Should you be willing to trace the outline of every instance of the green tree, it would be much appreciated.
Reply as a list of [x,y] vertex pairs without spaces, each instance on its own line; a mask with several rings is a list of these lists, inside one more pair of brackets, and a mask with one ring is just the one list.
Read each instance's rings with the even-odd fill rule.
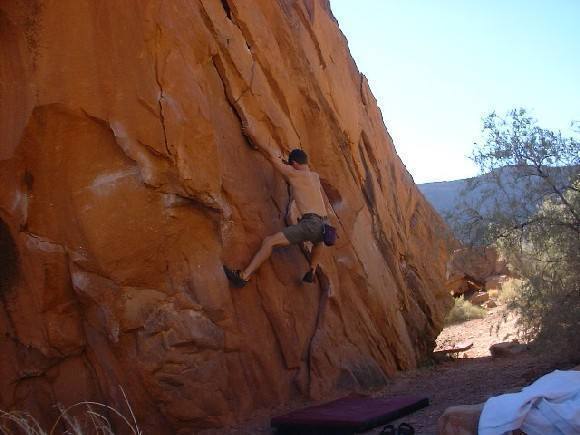
[[521,330],[528,338],[547,339],[554,343],[566,344],[566,348],[580,350],[580,243],[580,127],[574,123],[568,137],[560,132],[542,128],[524,109],[516,109],[501,117],[493,113],[485,118],[483,127],[484,141],[476,145],[472,157],[484,175],[471,180],[463,193],[464,200],[452,218],[456,232],[463,240],[476,245],[496,245],[523,280],[520,291],[510,304],[520,315]]

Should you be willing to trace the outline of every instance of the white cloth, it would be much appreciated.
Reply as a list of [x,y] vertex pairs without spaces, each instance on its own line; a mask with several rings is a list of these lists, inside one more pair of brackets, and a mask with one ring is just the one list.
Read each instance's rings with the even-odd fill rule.
[[518,393],[506,394],[488,399],[485,404],[479,422],[478,435],[502,435],[516,429],[520,429],[529,435],[580,435],[580,371],[571,370],[567,371],[556,370],[540,378],[529,386],[524,388]]

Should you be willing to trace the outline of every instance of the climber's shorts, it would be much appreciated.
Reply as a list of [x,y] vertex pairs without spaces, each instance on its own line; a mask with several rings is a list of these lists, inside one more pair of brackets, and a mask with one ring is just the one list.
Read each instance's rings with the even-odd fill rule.
[[316,214],[312,213],[308,213],[303,215],[299,222],[297,224],[286,227],[281,231],[291,244],[295,244],[307,241],[309,241],[315,244],[319,243],[323,241],[323,218]]

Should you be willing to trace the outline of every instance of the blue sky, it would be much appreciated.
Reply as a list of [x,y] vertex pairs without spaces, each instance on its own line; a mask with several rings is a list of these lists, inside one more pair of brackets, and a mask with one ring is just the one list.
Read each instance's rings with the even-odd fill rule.
[[368,78],[371,88],[379,103],[385,123],[394,140],[398,153],[417,183],[457,179],[475,175],[477,170],[467,157],[481,134],[481,119],[492,110],[502,114],[514,107],[525,107],[546,127],[566,130],[572,120],[580,120],[580,0],[331,0],[332,10],[349,42],[349,48],[359,68]]

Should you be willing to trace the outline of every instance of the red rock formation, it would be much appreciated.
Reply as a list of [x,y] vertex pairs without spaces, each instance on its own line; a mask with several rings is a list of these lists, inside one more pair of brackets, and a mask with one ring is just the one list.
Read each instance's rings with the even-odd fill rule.
[[498,288],[500,285],[501,277],[510,273],[504,260],[500,260],[499,255],[496,249],[492,247],[464,247],[455,249],[447,265],[447,287],[451,293],[455,295],[468,294],[485,289]]
[[[441,221],[419,193],[395,151],[365,77],[359,73],[326,1],[254,1],[251,8],[242,0],[159,1],[0,0],[0,132],[1,301],[0,310],[0,407],[32,411],[47,425],[55,420],[53,404],[95,400],[126,410],[120,386],[124,387],[142,428],[157,434],[221,425],[249,415],[252,410],[307,396],[311,397],[379,385],[395,370],[413,368],[430,353],[442,325],[448,297],[444,288],[446,251]],[[283,228],[288,200],[287,186],[261,154],[252,149],[241,131],[241,120],[252,123],[262,136],[285,150],[303,146],[321,177],[341,235],[336,247],[325,252],[319,286],[299,285],[308,261],[297,246],[276,252],[244,290],[231,290],[221,271],[222,263],[237,264],[247,260],[265,236]]]

